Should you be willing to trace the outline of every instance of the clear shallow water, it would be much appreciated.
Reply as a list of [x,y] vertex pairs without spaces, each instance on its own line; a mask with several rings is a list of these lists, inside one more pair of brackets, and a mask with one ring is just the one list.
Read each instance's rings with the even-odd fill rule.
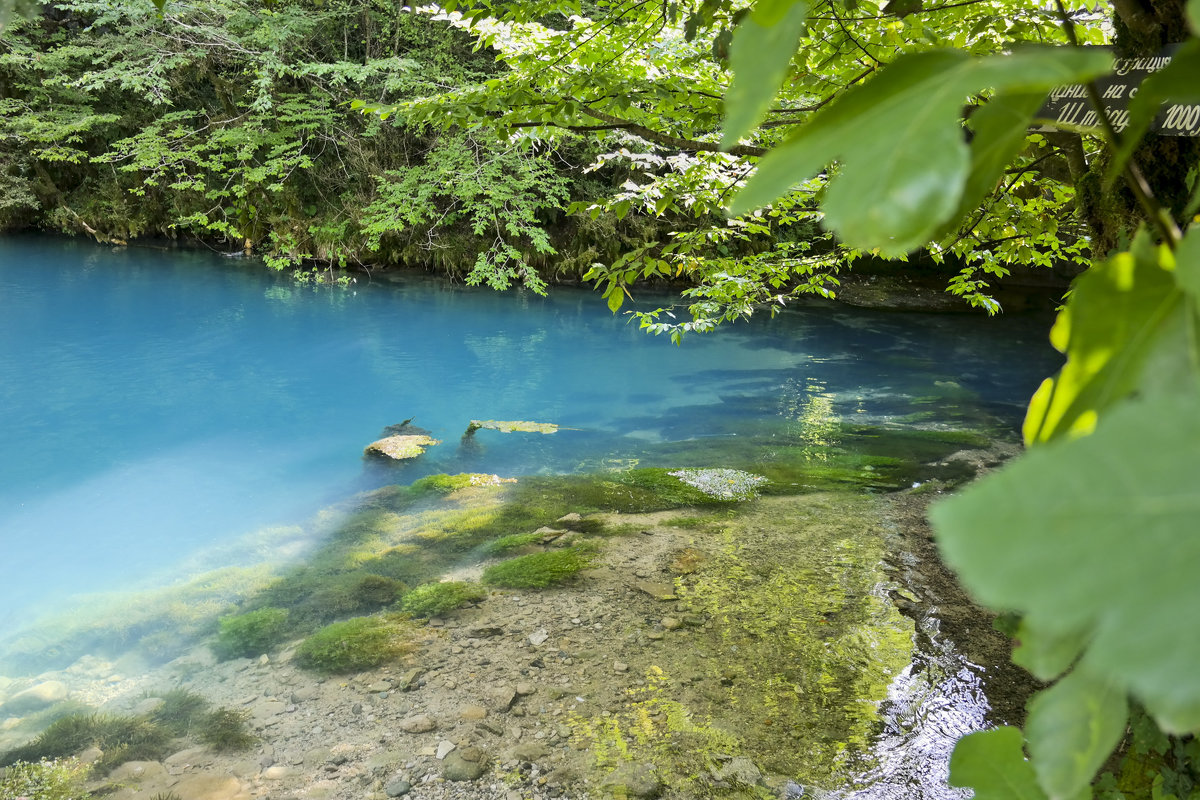
[[[705,437],[737,438],[760,430],[765,420],[800,419],[816,398],[838,413],[879,422],[923,408],[934,423],[962,410],[955,396],[969,393],[972,411],[1015,427],[1031,390],[1057,363],[1045,343],[1049,318],[881,313],[817,303],[673,346],[611,316],[597,295],[585,289],[555,289],[549,298],[444,285],[433,280],[361,281],[351,290],[298,287],[254,263],[198,252],[100,248],[86,242],[44,238],[0,239],[0,634],[79,592],[136,587],[192,554],[269,525],[298,522],[357,490],[437,472],[477,471],[509,475],[594,469],[609,463],[655,463],[655,445]],[[386,427],[409,417],[445,442],[408,467],[385,471],[364,469],[360,451]],[[481,448],[460,451],[457,441],[471,418],[544,420],[577,429],[550,436],[477,434]]]

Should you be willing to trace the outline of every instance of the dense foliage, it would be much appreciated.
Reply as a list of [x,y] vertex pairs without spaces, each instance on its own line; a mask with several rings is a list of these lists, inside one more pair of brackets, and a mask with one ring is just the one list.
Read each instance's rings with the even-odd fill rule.
[[[1095,153],[1093,141],[1078,137],[1061,147],[1048,134],[1026,138],[1024,126],[996,131],[992,159],[1006,169],[998,182],[979,179],[936,209],[914,194],[905,198],[910,210],[932,222],[908,241],[865,242],[842,224],[859,209],[857,195],[877,182],[922,169],[926,155],[943,149],[963,160],[963,151],[940,140],[922,140],[925,116],[947,118],[978,109],[984,119],[1003,119],[1011,103],[1018,117],[1040,98],[1029,94],[1082,73],[1083,64],[1059,69],[1032,55],[1025,62],[1025,72],[1047,70],[998,104],[986,103],[996,69],[948,62],[1001,51],[1019,41],[1065,45],[1067,35],[1040,3],[993,0],[938,4],[865,2],[769,3],[761,8],[729,0],[683,3],[624,0],[595,7],[559,2],[482,2],[428,9],[497,51],[509,70],[483,83],[395,105],[363,104],[368,108],[426,123],[491,126],[502,136],[536,135],[554,141],[600,135],[607,149],[595,166],[621,165],[633,175],[618,191],[599,201],[574,203],[572,211],[601,218],[639,214],[666,220],[666,234],[592,266],[589,276],[603,288],[611,309],[619,309],[632,284],[650,278],[686,277],[696,286],[684,292],[692,319],[682,322],[669,309],[639,313],[644,328],[676,336],[784,303],[797,293],[833,294],[840,270],[867,256],[915,257],[927,266],[952,262],[950,289],[975,304],[995,312],[987,281],[1015,264],[1088,263],[1089,222],[1071,213],[1082,174],[1072,174],[1068,155]],[[915,83],[870,114],[846,117],[847,130],[832,131],[802,178],[784,170],[759,170],[789,176],[763,211],[743,203],[726,216],[729,200],[763,155],[848,91],[865,86],[893,60],[924,53],[923,68],[931,75],[944,68],[961,72],[960,80],[923,109],[928,87]],[[874,132],[899,105],[915,113],[903,141],[880,135],[863,147],[863,167],[836,181],[837,170],[822,170],[850,129]],[[1094,43],[1104,39],[1099,17],[1081,8],[1074,13],[1079,38]],[[719,128],[728,108],[731,126],[723,137]],[[881,95],[894,76],[874,86]],[[929,171],[930,185],[947,175]],[[946,44],[959,54],[933,53]]]
[[481,81],[498,70],[489,54],[472,52],[470,38],[395,4],[369,0],[171,2],[160,11],[150,0],[116,3],[66,0],[25,19],[14,19],[0,36],[0,229],[39,226],[119,242],[146,235],[197,237],[230,251],[261,254],[273,265],[404,264],[445,269],[502,287],[517,279],[541,287],[536,268],[547,272],[594,260],[593,246],[615,247],[623,237],[614,226],[593,235],[574,222],[547,227],[566,203],[571,160],[592,156],[527,140],[502,141],[465,127],[437,129],[353,113],[348,106],[356,97],[390,102]]

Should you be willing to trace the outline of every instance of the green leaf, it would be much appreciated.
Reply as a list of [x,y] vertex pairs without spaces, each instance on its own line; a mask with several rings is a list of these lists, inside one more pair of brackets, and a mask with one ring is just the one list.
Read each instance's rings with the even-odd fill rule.
[[1030,121],[1044,100],[1044,92],[999,94],[988,101],[970,117],[969,124],[975,134],[971,144],[971,163],[956,219],[977,208],[995,188],[1007,166],[1025,145]]
[[756,22],[763,27],[771,27],[781,22],[795,10],[797,6],[804,6],[807,11],[808,4],[803,0],[759,0],[755,4],[751,13]]
[[1011,727],[1000,727],[992,730],[969,734],[958,741],[951,757],[949,782],[951,786],[973,788],[975,800],[1045,800],[1045,795],[1038,786],[1032,766],[1025,760],[1022,750],[1022,735],[1019,729]]
[[1189,0],[1186,7],[1186,11],[1187,17],[1190,23],[1193,34],[1200,36],[1200,0]]
[[615,314],[622,306],[624,298],[624,291],[620,285],[614,283],[610,285],[607,295],[607,305],[611,312]]
[[1040,680],[1049,681],[1059,676],[1069,668],[1081,654],[1086,643],[1086,638],[1081,632],[1065,635],[1041,632],[1031,625],[1029,619],[1023,619],[1014,637],[1020,645],[1013,651],[1012,661],[1023,667]]
[[1091,673],[1106,678],[1137,696],[1167,731],[1191,731],[1200,727],[1200,638],[1189,634],[1190,621],[1200,617],[1200,581],[1196,580],[1195,565],[1200,563],[1200,413],[1200,397],[1190,391],[1127,400],[1110,410],[1090,436],[1055,441],[1030,450],[1016,462],[933,508],[931,518],[945,559],[976,598],[992,608],[1021,612],[1040,634],[1071,637],[1085,631],[1090,641],[1084,659]]
[[[760,0],[754,13],[743,19],[735,32],[730,51],[730,67],[733,73],[733,81],[725,99],[726,116],[721,144],[723,148],[731,147],[761,120],[783,81],[796,49],[798,38],[807,18],[808,4],[802,0],[783,6],[784,10],[778,19],[773,19],[776,10],[770,0]],[[760,14],[760,8],[768,9]]]
[[1070,800],[1086,790],[1125,732],[1128,710],[1124,691],[1110,681],[1093,675],[1085,669],[1077,669],[1049,688],[1040,692],[1031,700],[1025,728],[1032,762],[1040,785],[1052,800]]
[[1191,297],[1193,303],[1200,303],[1200,226],[1186,235],[1176,250],[1176,261],[1175,278],[1177,283],[1183,291]]
[[899,256],[929,240],[958,209],[971,162],[958,119],[966,97],[992,87],[1001,92],[1026,93],[1089,78],[1105,71],[1110,64],[1108,54],[1075,48],[1037,47],[1010,54],[973,59],[958,51],[942,50],[902,56],[867,83],[852,88],[762,160],[754,175],[733,201],[731,212],[736,215],[768,203],[835,160],[841,161],[839,173],[830,182],[824,203],[825,221],[850,247],[879,250],[886,256]]
[[1100,411],[1132,392],[1143,375],[1147,357],[1165,329],[1168,316],[1182,313],[1181,295],[1167,266],[1172,256],[1166,248],[1153,246],[1147,234],[1141,233],[1130,251],[1093,267],[1078,280],[1066,309],[1060,314],[1051,333],[1052,344],[1067,355],[1067,362],[1057,376],[1044,382],[1032,399],[1023,426],[1027,444],[1064,435],[1085,434],[1093,427]]

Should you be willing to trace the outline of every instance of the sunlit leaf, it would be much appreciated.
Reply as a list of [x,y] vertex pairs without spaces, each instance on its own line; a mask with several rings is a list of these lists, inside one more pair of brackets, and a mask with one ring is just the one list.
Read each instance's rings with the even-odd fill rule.
[[1087,789],[1099,768],[1107,759],[1125,731],[1128,711],[1124,690],[1110,681],[1094,676],[1085,669],[1076,669],[1051,687],[1038,693],[1031,701],[1025,728],[1032,762],[1040,785],[1052,800],[1071,800]]
[[1181,630],[1200,615],[1200,581],[1196,580],[1195,565],[1200,563],[1200,422],[1200,398],[1193,392],[1129,399],[1107,412],[1092,435],[1055,441],[1033,449],[1006,468],[934,507],[931,516],[943,555],[971,592],[989,607],[1022,613],[1041,634],[1073,637],[1084,631],[1090,638],[1084,659],[1091,671],[1134,693],[1168,730],[1183,731],[1200,728],[1200,638]]
[[1008,165],[1025,145],[1030,121],[1045,98],[1041,91],[1019,94],[1001,94],[990,99],[970,117],[969,124],[975,135],[970,145],[971,163],[957,216],[961,216],[976,208],[994,188]]
[[929,240],[957,211],[971,164],[959,121],[965,98],[990,87],[1003,92],[1027,93],[1089,78],[1106,70],[1111,61],[1106,54],[1082,49],[1041,47],[1022,50],[1013,54],[973,59],[958,51],[944,50],[907,55],[896,60],[871,81],[851,89],[763,159],[751,180],[733,200],[731,212],[737,215],[771,202],[833,161],[840,161],[840,172],[830,181],[824,204],[825,221],[849,246],[879,249],[885,256],[899,256]]
[[1166,328],[1164,323],[1169,315],[1182,313],[1181,297],[1171,272],[1163,265],[1172,259],[1165,247],[1155,247],[1144,233],[1135,242],[1131,251],[1094,266],[1077,281],[1071,300],[1054,325],[1050,338],[1055,347],[1067,355],[1067,362],[1057,376],[1044,382],[1030,403],[1024,426],[1025,442],[1045,441],[1057,436],[1086,433],[1094,426],[1099,411],[1132,392],[1143,374],[1147,356]]
[[[757,11],[742,20],[735,33],[730,50],[730,67],[733,73],[733,82],[725,98],[726,115],[721,145],[728,148],[760,121],[780,87],[796,49],[798,38],[807,18],[808,4],[801,0],[785,7],[779,19],[764,21],[759,17],[775,15]],[[765,0],[758,4],[772,12],[776,10]]]
[[1025,759],[1022,750],[1022,735],[1019,729],[1011,727],[1001,727],[991,730],[969,734],[958,741],[951,758],[949,783],[955,787],[973,787],[975,800],[1045,800],[1045,795],[1038,786],[1032,767]]

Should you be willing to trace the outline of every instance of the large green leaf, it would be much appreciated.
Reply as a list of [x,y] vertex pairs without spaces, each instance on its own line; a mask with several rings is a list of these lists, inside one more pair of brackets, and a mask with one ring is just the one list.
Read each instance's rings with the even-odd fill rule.
[[1048,633],[1040,631],[1027,618],[1022,620],[1015,637],[1017,645],[1013,652],[1012,661],[1023,667],[1040,680],[1049,681],[1060,676],[1077,660],[1086,644],[1086,637],[1083,632],[1065,635],[1061,633]]
[[762,8],[767,0],[761,0],[756,10],[742,21],[735,32],[730,51],[730,65],[734,78],[725,100],[725,119],[721,146],[727,148],[732,146],[759,122],[777,93],[795,53],[798,38],[807,18],[808,4],[802,0],[792,3],[778,20],[761,19],[774,8]]
[[952,786],[974,788],[974,800],[1045,800],[1045,795],[1038,786],[1032,767],[1025,759],[1022,750],[1022,736],[1019,728],[1001,727],[992,730],[969,734],[958,741],[951,757],[949,782]]
[[975,134],[970,146],[971,164],[956,217],[961,217],[977,207],[993,191],[1008,165],[1025,145],[1031,119],[1044,100],[1045,92],[999,94],[988,101],[971,116],[968,123]]
[[1053,686],[1037,694],[1030,702],[1026,730],[1031,758],[1040,785],[1052,800],[1069,800],[1086,791],[1099,768],[1107,759],[1124,734],[1128,713],[1125,692],[1110,681],[1096,677],[1084,669],[1076,669]]
[[1168,268],[1173,259],[1166,247],[1155,247],[1144,232],[1134,243],[1132,250],[1093,267],[1078,280],[1071,300],[1057,320],[1051,334],[1052,344],[1067,355],[1067,362],[1057,376],[1044,382],[1031,401],[1024,425],[1025,442],[1046,441],[1060,435],[1088,433],[1102,409],[1133,391],[1144,373],[1146,359],[1165,329],[1168,316],[1183,313],[1182,297]]
[[1195,576],[1200,554],[1200,400],[1195,393],[1173,393],[1127,400],[1107,412],[1092,435],[1040,445],[1006,468],[933,508],[931,516],[945,559],[979,600],[992,608],[1021,612],[1041,635],[1075,637],[1082,631],[1091,635],[1085,659],[1090,669],[1136,695],[1166,730],[1185,731],[1200,728],[1200,639],[1191,628],[1200,614],[1200,583]]
[[839,174],[831,180],[824,203],[825,222],[850,246],[879,249],[884,255],[901,255],[930,239],[957,212],[970,167],[970,158],[960,125],[961,110],[968,97],[989,88],[1023,94],[1085,79],[1104,72],[1110,64],[1108,55],[1083,49],[1039,47],[1008,54],[973,59],[958,51],[940,50],[903,56],[867,83],[852,88],[788,140],[765,157],[751,179],[733,201],[731,211],[736,215],[766,204],[836,160],[840,162]]

